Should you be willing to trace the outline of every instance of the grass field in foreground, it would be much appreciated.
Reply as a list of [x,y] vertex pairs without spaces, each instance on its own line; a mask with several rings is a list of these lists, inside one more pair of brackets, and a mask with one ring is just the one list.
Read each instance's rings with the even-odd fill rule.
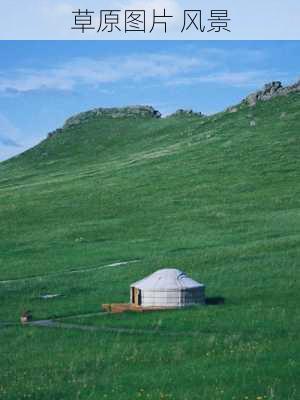
[[[183,270],[207,286],[207,297],[223,296],[225,305],[143,314],[128,314],[69,319],[65,322],[109,328],[128,328],[137,330],[136,334],[85,331],[0,325],[0,399],[147,399],[260,400],[264,399],[295,400],[300,397],[299,372],[299,292],[300,199],[299,163],[300,95],[293,94],[261,103],[252,109],[242,105],[237,113],[221,113],[210,117],[180,116],[163,119],[143,118],[93,118],[64,130],[21,156],[0,164],[0,321],[17,322],[23,309],[31,309],[36,320],[98,312],[102,303],[128,301],[130,283],[160,268],[173,266]],[[112,263],[132,260],[139,261],[114,267],[105,267]],[[48,293],[61,294],[57,298],[45,300],[39,296]]]

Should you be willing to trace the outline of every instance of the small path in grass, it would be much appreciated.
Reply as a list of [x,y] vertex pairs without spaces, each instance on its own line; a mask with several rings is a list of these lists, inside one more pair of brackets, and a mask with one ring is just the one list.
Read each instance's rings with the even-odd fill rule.
[[99,316],[109,315],[110,313],[102,311],[103,312],[97,312],[81,314],[70,315],[66,316],[56,317],[52,320],[58,321],[63,320],[63,321],[69,319],[74,319],[90,317]]
[[0,328],[4,328],[12,326],[16,326],[20,324],[12,322],[0,321]]
[[29,281],[46,279],[46,278],[58,276],[62,276],[66,275],[84,273],[92,271],[100,270],[108,268],[113,268],[121,266],[124,266],[129,264],[138,262],[141,260],[137,259],[134,259],[136,260],[133,260],[118,262],[113,263],[99,266],[85,267],[78,269],[67,270],[59,272],[55,272],[41,275],[26,277],[7,280],[0,280],[0,284],[20,283]]
[[[41,320],[28,323],[25,325],[30,326],[48,328],[55,328],[69,330],[96,332],[115,333],[122,334],[141,335],[145,334],[167,336],[198,336],[199,334],[205,332],[181,332],[167,331],[163,331],[152,329],[135,329],[131,328],[111,327],[101,327],[89,325],[83,325],[71,323],[67,323],[61,322],[57,320]],[[102,314],[107,314],[106,312]]]
[[[107,315],[111,314],[110,313],[102,311],[103,312],[97,312],[81,314],[70,315],[66,316],[56,317],[52,319],[46,320],[32,321],[24,325],[36,324],[35,323],[35,322],[40,323],[50,321],[58,321],[63,320],[84,318],[98,316]],[[20,322],[6,321],[1,321],[0,319],[0,328],[12,326],[23,326]]]

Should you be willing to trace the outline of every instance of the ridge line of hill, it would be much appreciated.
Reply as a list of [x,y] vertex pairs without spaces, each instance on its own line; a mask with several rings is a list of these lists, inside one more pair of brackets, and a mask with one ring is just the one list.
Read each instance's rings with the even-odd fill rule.
[[[104,107],[96,108],[76,114],[68,118],[62,127],[48,133],[47,138],[50,138],[57,134],[61,133],[63,129],[75,126],[90,120],[92,118],[99,117],[122,118],[127,117],[136,118],[140,117],[145,118],[162,118],[162,114],[152,106],[146,105],[135,105],[137,106],[117,107],[110,107],[106,108]],[[287,95],[291,93],[300,91],[300,79],[297,82],[291,85],[285,86],[284,87],[280,81],[275,81],[265,84],[263,88],[250,94],[239,103],[224,110],[226,112],[234,112],[238,111],[238,107],[244,105],[253,107],[260,101],[268,101],[275,97]],[[191,109],[180,109],[165,117],[190,116],[206,117],[203,113],[194,111]]]

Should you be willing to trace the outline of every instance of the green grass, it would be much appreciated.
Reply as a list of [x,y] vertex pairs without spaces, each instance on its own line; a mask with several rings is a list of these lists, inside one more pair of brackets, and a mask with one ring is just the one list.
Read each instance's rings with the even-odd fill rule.
[[[17,323],[22,310],[31,309],[35,319],[62,318],[79,314],[98,312],[102,303],[129,301],[129,284],[162,267],[178,267],[207,285],[207,297],[223,296],[225,305],[199,307],[183,310],[143,314],[110,315],[69,319],[65,322],[109,328],[128,328],[137,330],[136,334],[58,330],[14,325],[0,328],[0,399],[150,399],[253,400],[258,399],[295,400],[300,397],[299,372],[299,317],[300,193],[299,168],[300,120],[300,95],[294,94],[258,104],[255,108],[241,107],[237,113],[222,113],[209,117],[175,117],[158,120],[149,118],[96,118],[68,129],[20,156],[0,164],[0,280],[10,280],[0,284],[0,321]],[[129,260],[140,261],[116,267],[103,267],[111,263]],[[39,298],[43,293],[60,293],[60,297],[47,300]],[[249,126],[251,119],[256,121],[256,127]]]

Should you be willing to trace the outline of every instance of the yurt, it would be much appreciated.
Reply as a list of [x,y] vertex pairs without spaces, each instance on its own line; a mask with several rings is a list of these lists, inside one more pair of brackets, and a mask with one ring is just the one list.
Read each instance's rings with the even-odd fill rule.
[[183,272],[177,269],[171,268],[159,270],[147,277],[137,282],[133,283],[130,287],[130,299],[132,304],[144,307],[151,307],[172,308],[183,307],[195,304],[203,304],[205,300],[205,286],[190,278]]

